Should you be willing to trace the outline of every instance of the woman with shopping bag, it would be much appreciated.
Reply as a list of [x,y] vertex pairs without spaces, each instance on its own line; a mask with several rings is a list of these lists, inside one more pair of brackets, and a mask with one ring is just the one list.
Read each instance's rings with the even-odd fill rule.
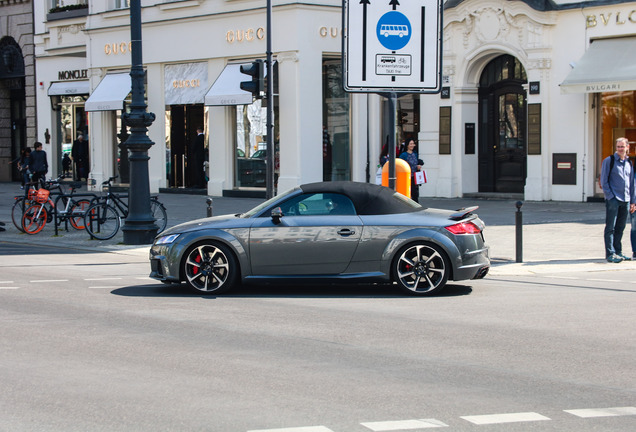
[[421,159],[418,158],[417,147],[415,140],[411,138],[407,140],[406,149],[399,157],[407,162],[411,168],[412,183],[411,186],[411,199],[418,202],[419,198],[419,188],[420,184],[425,183],[426,179],[424,172],[421,170],[424,163]]

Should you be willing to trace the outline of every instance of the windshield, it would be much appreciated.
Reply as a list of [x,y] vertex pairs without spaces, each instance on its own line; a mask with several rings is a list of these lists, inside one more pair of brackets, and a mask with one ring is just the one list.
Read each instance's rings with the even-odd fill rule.
[[252,209],[240,215],[241,218],[249,218],[261,213],[265,209],[270,206],[274,203],[291,194],[299,190],[299,188],[295,187],[284,192],[266,201]]

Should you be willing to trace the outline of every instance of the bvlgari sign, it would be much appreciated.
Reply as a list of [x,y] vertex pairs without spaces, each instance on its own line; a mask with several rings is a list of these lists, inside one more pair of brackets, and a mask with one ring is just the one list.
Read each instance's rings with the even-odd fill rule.
[[586,28],[593,28],[599,26],[607,27],[609,25],[615,25],[636,24],[636,8],[626,13],[620,11],[599,13],[600,14],[594,14],[586,15]]

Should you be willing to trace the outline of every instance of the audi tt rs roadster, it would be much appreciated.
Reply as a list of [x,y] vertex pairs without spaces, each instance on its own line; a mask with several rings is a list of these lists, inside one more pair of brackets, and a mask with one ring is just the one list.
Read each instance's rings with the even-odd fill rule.
[[474,212],[478,207],[450,210],[426,208],[389,188],[372,184],[352,182],[322,182],[299,186],[277,196],[242,214],[217,216],[184,223],[168,229],[157,236],[150,250],[151,277],[168,284],[185,282],[195,292],[214,295],[223,293],[240,283],[293,281],[332,282],[344,281],[393,283],[410,295],[428,295],[440,292],[450,280],[455,281],[484,278],[490,267],[489,252],[483,236],[484,224]]

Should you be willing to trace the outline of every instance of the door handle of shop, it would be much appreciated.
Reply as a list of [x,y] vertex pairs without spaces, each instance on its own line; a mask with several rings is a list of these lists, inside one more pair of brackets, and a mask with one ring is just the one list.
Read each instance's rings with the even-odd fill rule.
[[354,230],[346,229],[342,229],[338,231],[338,234],[342,236],[348,236],[356,234]]

